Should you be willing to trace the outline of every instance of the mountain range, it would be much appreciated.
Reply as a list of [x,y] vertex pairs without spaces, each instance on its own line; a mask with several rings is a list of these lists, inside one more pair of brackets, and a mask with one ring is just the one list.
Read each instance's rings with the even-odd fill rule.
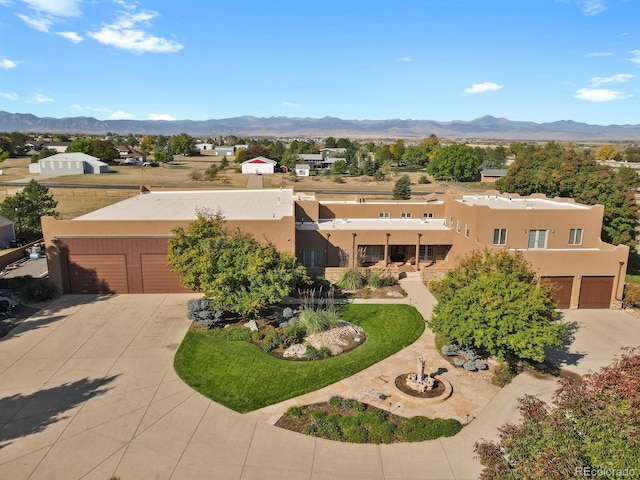
[[90,117],[71,117],[63,118],[39,117],[29,114],[0,111],[0,132],[87,134],[105,134],[109,132],[120,134],[151,134],[172,135],[184,133],[203,138],[230,135],[249,137],[316,137],[395,138],[426,137],[432,134],[443,138],[466,139],[588,141],[640,141],[640,125],[595,125],[566,120],[544,123],[525,121],[516,121],[488,116],[469,121],[444,121],[400,119],[376,120],[348,120],[332,117],[315,118],[242,116],[238,117],[197,121],[187,120],[161,121],[141,120],[100,120]]

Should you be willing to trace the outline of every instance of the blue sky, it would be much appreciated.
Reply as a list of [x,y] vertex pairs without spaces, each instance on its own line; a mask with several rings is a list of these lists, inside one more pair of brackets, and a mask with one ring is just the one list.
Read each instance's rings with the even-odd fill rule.
[[54,117],[90,116],[100,119],[215,119],[239,116],[339,117],[345,119],[391,119],[470,120],[486,115],[539,122],[572,120],[594,124],[640,124],[640,0],[398,0],[392,1],[328,0],[223,1],[35,0],[0,0],[0,110]]

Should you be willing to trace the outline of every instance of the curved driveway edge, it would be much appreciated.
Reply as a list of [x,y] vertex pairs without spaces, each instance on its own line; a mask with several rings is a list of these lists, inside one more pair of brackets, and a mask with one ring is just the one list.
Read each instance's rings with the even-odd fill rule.
[[[194,392],[179,379],[173,370],[173,356],[190,324],[185,317],[185,304],[192,295],[64,296],[14,329],[7,337],[0,339],[0,479],[88,479],[107,480],[114,474],[122,480],[161,479],[430,479],[476,479],[480,467],[473,459],[473,443],[481,437],[492,438],[498,425],[518,418],[515,399],[523,393],[539,393],[547,398],[556,386],[552,379],[522,375],[495,396],[486,409],[456,437],[414,444],[374,445],[353,445],[317,439],[278,429],[254,418],[233,412]],[[607,364],[621,345],[640,344],[640,321],[622,311],[568,312],[568,316],[586,325],[576,333],[575,350],[565,357],[576,371]],[[581,357],[592,345],[599,345],[599,355]]]

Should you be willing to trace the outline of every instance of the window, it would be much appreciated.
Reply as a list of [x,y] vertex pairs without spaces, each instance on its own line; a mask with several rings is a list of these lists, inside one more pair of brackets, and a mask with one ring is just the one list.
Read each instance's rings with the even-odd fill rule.
[[379,218],[389,218],[390,216],[389,212],[380,212],[379,214]]
[[453,227],[454,219],[452,215],[449,220],[449,228],[452,228]]
[[469,228],[468,224],[465,224],[465,237],[468,238],[469,238]]
[[401,218],[411,218],[412,216],[413,215],[409,212],[404,212],[402,213],[401,214]]
[[503,228],[498,228],[500,229],[494,229],[493,238],[493,245],[506,245],[507,233],[507,229]]
[[430,212],[427,212],[423,213],[423,218],[433,218],[434,214]]
[[546,249],[547,230],[529,230],[528,247],[530,249]]
[[321,256],[321,251],[317,250],[303,250],[303,265],[308,268],[320,268],[322,263]]
[[461,223],[459,219],[456,224],[456,229],[457,233],[460,233],[461,225]]
[[574,229],[570,229],[569,238],[569,245],[581,245],[582,243],[582,239],[583,229],[581,228],[576,228]]

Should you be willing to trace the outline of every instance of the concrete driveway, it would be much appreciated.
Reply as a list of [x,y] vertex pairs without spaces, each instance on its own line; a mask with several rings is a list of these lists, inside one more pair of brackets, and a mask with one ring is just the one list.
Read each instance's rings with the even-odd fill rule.
[[[173,369],[173,356],[190,323],[185,318],[185,305],[191,295],[64,296],[11,331],[7,337],[0,339],[0,479],[107,479],[116,474],[122,480],[159,479],[430,479],[476,479],[481,467],[473,458],[473,443],[481,437],[492,438],[498,425],[517,418],[516,398],[524,393],[536,393],[547,398],[556,386],[553,379],[522,375],[495,396],[486,409],[456,437],[417,444],[373,445],[353,445],[317,439],[278,429],[247,415],[237,414],[195,393],[178,378]],[[623,345],[640,345],[640,320],[622,312],[604,311],[567,312],[568,319],[580,322],[575,341],[561,356],[568,362],[567,368],[581,372],[607,364]]]

